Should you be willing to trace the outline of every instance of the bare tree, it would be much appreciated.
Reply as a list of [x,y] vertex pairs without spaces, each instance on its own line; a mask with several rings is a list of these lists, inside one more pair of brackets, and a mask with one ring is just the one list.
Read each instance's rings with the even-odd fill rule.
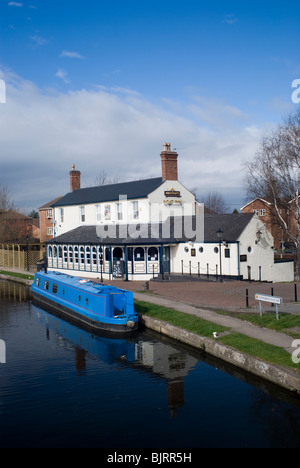
[[117,175],[113,176],[108,176],[107,172],[104,170],[102,170],[96,175],[93,186],[100,186],[112,184],[115,184],[119,182],[119,178]]
[[202,197],[201,202],[204,203],[205,211],[209,213],[219,214],[223,214],[228,213],[229,209],[228,205],[221,194],[216,191],[213,191]]
[[300,107],[294,113],[289,115],[287,119],[272,132],[262,138],[260,148],[253,161],[246,162],[246,170],[245,185],[249,196],[265,198],[272,204],[274,216],[274,222],[278,223],[287,237],[294,245],[297,253],[296,270],[296,277],[300,280],[300,224],[299,201],[300,177]]
[[11,198],[9,190],[6,186],[1,186],[0,184],[0,210],[3,211],[7,211],[14,208],[14,205],[12,201],[11,202]]

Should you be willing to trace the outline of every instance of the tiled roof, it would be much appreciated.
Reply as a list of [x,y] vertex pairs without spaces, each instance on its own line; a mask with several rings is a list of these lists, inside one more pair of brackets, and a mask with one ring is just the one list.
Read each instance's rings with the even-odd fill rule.
[[165,181],[161,178],[156,178],[127,182],[79,189],[69,193],[53,204],[52,207],[77,205],[106,202],[119,200],[120,195],[126,195],[128,199],[132,199],[145,198]]

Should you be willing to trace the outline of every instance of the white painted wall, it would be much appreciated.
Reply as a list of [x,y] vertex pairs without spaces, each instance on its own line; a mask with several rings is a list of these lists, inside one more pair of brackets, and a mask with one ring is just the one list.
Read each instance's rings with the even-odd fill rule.
[[[54,208],[55,234],[56,237],[80,226],[102,224],[106,225],[120,223],[146,223],[150,222],[163,221],[172,216],[188,215],[195,214],[195,196],[178,181],[174,181],[170,182],[166,181],[146,198],[132,200],[128,200],[125,196],[121,195],[119,200],[110,202],[71,206],[60,207]],[[181,197],[166,197],[164,192],[172,190],[180,193]],[[138,219],[134,218],[133,211],[134,202],[138,202]],[[122,220],[118,219],[118,204],[122,205]],[[84,207],[85,217],[85,221],[81,221],[81,208]],[[97,206],[100,206],[100,221],[97,217]],[[110,215],[109,219],[105,214],[107,212],[106,208],[109,208]],[[63,221],[60,213],[63,208]]]

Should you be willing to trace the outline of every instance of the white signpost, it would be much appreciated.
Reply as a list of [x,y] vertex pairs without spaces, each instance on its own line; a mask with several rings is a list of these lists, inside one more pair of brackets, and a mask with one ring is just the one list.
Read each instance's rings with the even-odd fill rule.
[[270,296],[268,295],[256,294],[255,297],[255,299],[259,301],[259,304],[260,316],[262,316],[262,302],[267,302],[271,303],[276,304],[276,317],[278,321],[279,319],[279,313],[278,306],[283,303],[283,301],[281,297]]

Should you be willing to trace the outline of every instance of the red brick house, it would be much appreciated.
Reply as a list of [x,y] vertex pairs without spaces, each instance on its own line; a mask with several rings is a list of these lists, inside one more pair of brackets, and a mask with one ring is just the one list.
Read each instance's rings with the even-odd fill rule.
[[[256,198],[241,208],[241,213],[255,213],[259,218],[266,226],[269,231],[272,235],[274,239],[274,249],[279,250],[288,246],[291,242],[280,225],[276,218],[276,214],[274,204],[262,198]],[[281,213],[288,225],[289,222],[289,217],[287,212],[285,208],[283,208]]]
[[46,241],[52,239],[54,235],[53,216],[53,208],[51,207],[55,202],[59,201],[61,197],[59,197],[44,205],[39,208],[39,220],[40,228],[39,237],[40,241],[43,245]]

